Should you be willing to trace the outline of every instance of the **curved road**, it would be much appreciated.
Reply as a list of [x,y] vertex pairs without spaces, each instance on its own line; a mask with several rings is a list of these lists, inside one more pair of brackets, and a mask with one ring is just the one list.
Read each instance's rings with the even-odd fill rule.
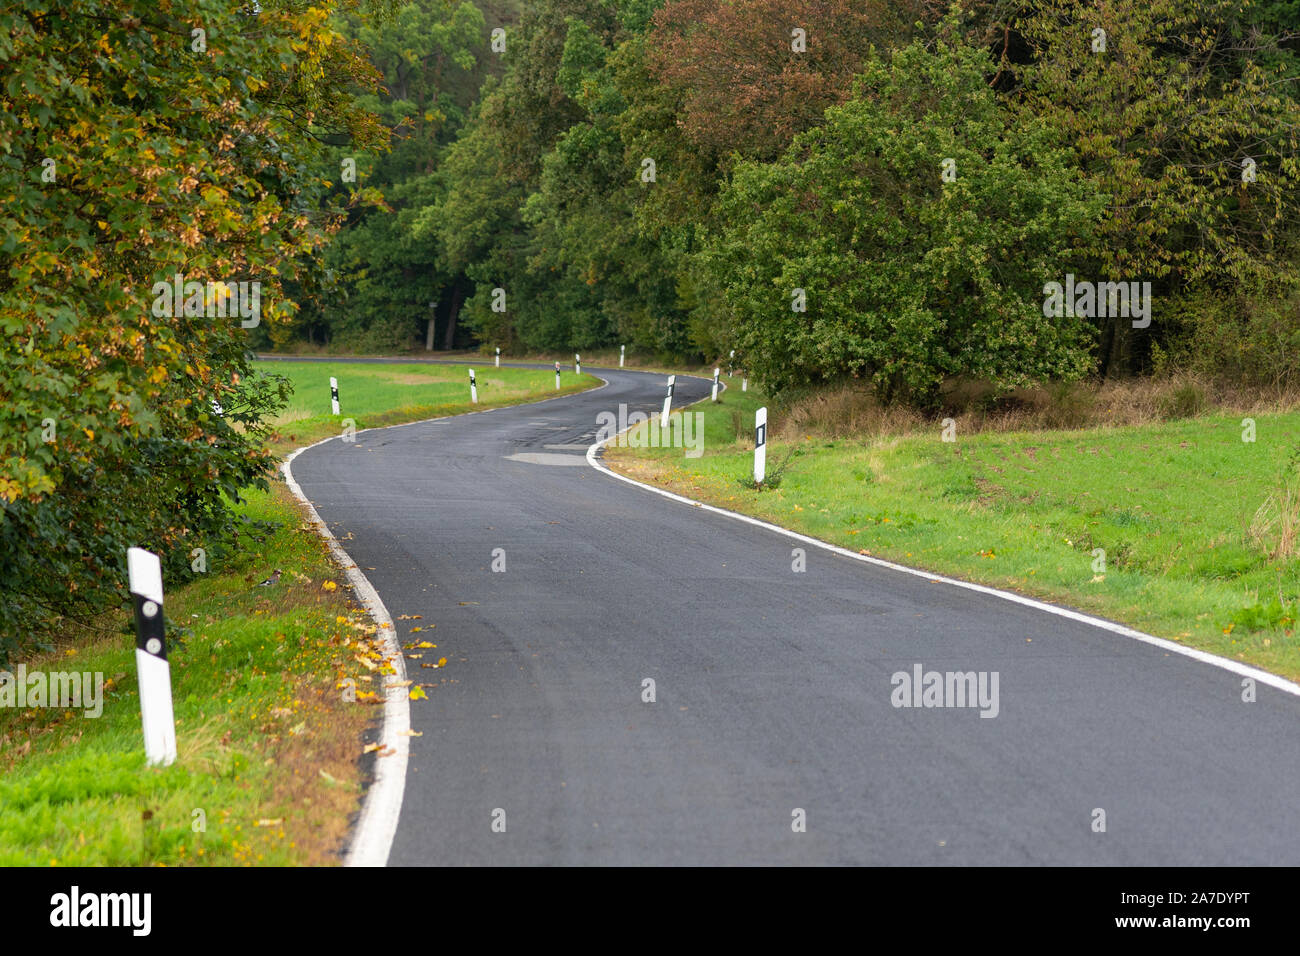
[[[360,433],[353,444],[331,441],[302,452],[292,466],[298,483],[385,600],[403,643],[426,637],[439,646],[406,666],[430,697],[411,704],[412,738],[406,790],[389,864],[1004,864],[1233,865],[1300,864],[1300,698],[1260,684],[1256,703],[1243,702],[1240,676],[1101,629],[997,598],[807,548],[805,573],[794,573],[791,539],[618,482],[585,463],[600,412],[629,408],[652,412],[662,401],[664,376],[600,368],[606,387],[549,402]],[[981,717],[981,707],[900,707],[895,673],[911,674],[923,671],[987,674],[987,713],[997,672],[996,716]],[[678,377],[677,406],[707,396],[705,380]],[[645,678],[655,681],[656,702],[642,702]],[[492,571],[496,548],[504,549],[505,572]],[[796,808],[806,815],[806,832],[795,832]],[[1093,832],[1098,810],[1105,810],[1105,832]],[[443,655],[446,670],[420,668]],[[410,636],[414,623],[437,628]]]

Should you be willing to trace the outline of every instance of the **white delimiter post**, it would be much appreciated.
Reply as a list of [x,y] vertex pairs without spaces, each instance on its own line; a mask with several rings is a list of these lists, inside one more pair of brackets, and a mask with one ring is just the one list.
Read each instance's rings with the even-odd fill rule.
[[556,388],[558,391],[561,387],[561,369],[560,364],[557,360],[555,364]]
[[132,547],[128,549],[129,586],[134,603],[137,638],[136,653],[140,703],[147,761],[151,765],[170,765],[176,759],[176,740],[169,664],[167,660],[160,561],[158,556],[144,549]]
[[742,377],[742,392],[747,392],[747,377]]
[[712,388],[712,400],[715,404],[718,400],[719,379],[720,369],[715,366]]
[[575,353],[575,373],[581,374],[580,355]]
[[339,403],[337,379],[334,377],[330,377],[331,398],[332,414],[336,416],[340,414],[340,407]]
[[495,351],[495,366],[500,368],[500,349],[498,346]]
[[661,417],[661,429],[667,428],[675,384],[675,375],[670,375],[667,382],[667,393],[664,402]]
[[625,355],[625,345],[620,345],[620,354],[619,367],[622,368],[624,367]]
[[767,408],[763,407],[756,410],[755,428],[754,475],[755,483],[761,485],[765,476],[766,439],[767,417]]
[[475,370],[471,368],[469,371],[469,375],[471,398],[472,403],[477,403],[477,390],[476,385]]

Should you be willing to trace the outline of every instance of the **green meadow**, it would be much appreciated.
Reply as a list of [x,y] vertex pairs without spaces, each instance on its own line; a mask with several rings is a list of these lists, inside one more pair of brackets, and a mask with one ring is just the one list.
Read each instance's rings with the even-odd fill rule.
[[[289,446],[304,445],[338,433],[342,424],[350,418],[358,429],[421,420],[569,394],[599,385],[601,381],[588,373],[574,374],[572,365],[562,366],[561,388],[556,390],[553,369],[494,368],[491,356],[482,362],[452,365],[403,363],[386,364],[368,363],[268,361],[257,363],[259,371],[289,378],[295,391],[284,411],[273,422]],[[331,415],[330,376],[339,380],[340,416]],[[475,369],[479,403],[471,403],[468,370]]]

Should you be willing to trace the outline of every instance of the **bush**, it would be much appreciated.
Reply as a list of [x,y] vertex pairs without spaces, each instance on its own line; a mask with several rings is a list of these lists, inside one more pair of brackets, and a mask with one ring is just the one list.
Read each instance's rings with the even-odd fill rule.
[[1300,286],[1270,287],[1263,283],[1252,290],[1229,293],[1198,292],[1184,296],[1173,308],[1175,329],[1164,347],[1154,350],[1155,368],[1157,375],[1186,370],[1220,382],[1267,387],[1284,393],[1300,386]]

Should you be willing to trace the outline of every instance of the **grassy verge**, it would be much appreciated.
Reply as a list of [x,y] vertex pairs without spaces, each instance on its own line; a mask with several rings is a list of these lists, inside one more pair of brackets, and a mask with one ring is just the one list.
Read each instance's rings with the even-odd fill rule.
[[[556,390],[553,370],[495,368],[490,358],[485,362],[460,365],[370,364],[277,361],[260,363],[260,369],[291,379],[295,392],[284,412],[274,421],[280,434],[281,451],[338,434],[345,420],[352,419],[357,430],[539,400],[580,391],[599,385],[600,381],[590,374],[574,375],[571,365],[562,371],[561,388]],[[338,379],[341,415],[331,415],[329,378]],[[471,403],[468,369],[475,369],[479,403]]]
[[769,441],[767,488],[752,488],[753,415],[764,396],[734,387],[717,406],[704,402],[691,410],[704,413],[704,455],[689,460],[681,449],[610,447],[605,457],[622,473],[867,554],[1073,606],[1186,644],[1300,680],[1300,645],[1295,626],[1300,595],[1300,564],[1286,538],[1297,518],[1293,454],[1300,445],[1300,412],[1256,414],[1254,442],[1244,441],[1242,415],[1216,414],[1128,427],[957,434],[947,443],[938,424],[927,433],[876,436],[859,440],[794,437]]
[[[335,353],[318,348],[306,348],[299,342],[292,353],[281,353],[286,360],[293,356],[309,357],[316,360],[361,357],[384,357],[434,361],[452,361],[463,367],[472,367],[478,370],[493,367],[494,357],[490,350],[485,352],[476,349],[430,352],[421,347],[371,356],[346,352]],[[691,361],[685,362],[651,354],[629,351],[624,356],[624,367],[631,370],[711,376],[714,364]],[[552,365],[558,360],[566,374],[572,374],[574,353],[528,352],[501,356],[504,363],[530,363]],[[580,352],[583,366],[593,368],[618,368],[620,356],[618,347]],[[320,360],[305,364],[323,364]]]
[[[361,737],[377,715],[378,687],[386,669],[372,623],[352,601],[345,580],[288,490],[277,481],[268,493],[250,493],[239,511],[262,525],[242,534],[234,549],[211,553],[208,572],[191,584],[166,590],[167,617],[190,630],[170,651],[179,758],[168,768],[145,767],[132,632],[122,629],[130,615],[112,615],[25,665],[26,671],[99,673],[105,682],[100,715],[42,706],[0,708],[0,865],[276,865],[337,863],[361,794],[367,762],[385,758],[367,753]],[[478,368],[480,405],[469,404],[466,371],[457,367],[367,366],[275,363],[270,369],[294,379],[297,394],[280,426],[279,452],[338,432],[341,419],[329,415],[329,375],[339,377],[343,411],[363,428],[555,396],[553,372]],[[569,374],[564,392],[590,387],[598,380]],[[276,568],[282,572],[275,585],[259,586]]]
[[[350,603],[322,540],[304,523],[283,485],[269,492],[251,494],[242,510],[252,519],[279,522],[277,530],[253,534],[208,577],[166,593],[167,616],[192,631],[170,649],[178,748],[178,761],[169,768],[145,768],[132,633],[105,633],[25,663],[27,670],[99,672],[106,682],[101,715],[45,707],[0,710],[0,865],[213,865],[327,863],[342,843],[360,792],[360,739],[371,713],[345,701],[336,684],[349,675],[363,688],[371,674],[355,658],[375,659],[370,623]],[[284,572],[276,586],[257,586],[275,567]]]

